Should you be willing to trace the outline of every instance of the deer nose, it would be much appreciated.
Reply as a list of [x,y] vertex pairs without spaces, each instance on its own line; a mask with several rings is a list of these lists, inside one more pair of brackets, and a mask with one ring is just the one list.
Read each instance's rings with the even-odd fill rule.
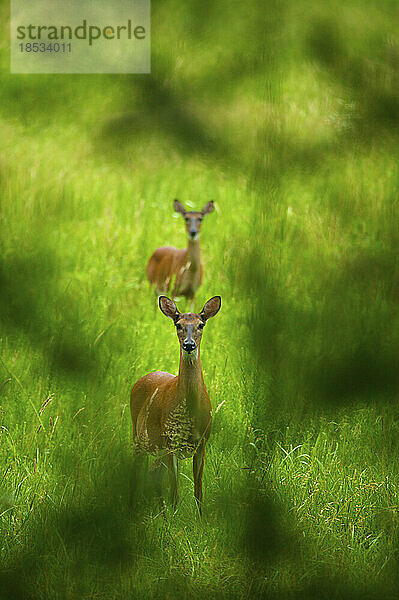
[[195,236],[197,233],[198,232],[194,229],[190,229],[190,231],[189,232],[191,237],[195,237]]
[[183,350],[184,350],[190,353],[191,352],[195,350],[196,346],[195,342],[191,339],[185,339],[182,345]]

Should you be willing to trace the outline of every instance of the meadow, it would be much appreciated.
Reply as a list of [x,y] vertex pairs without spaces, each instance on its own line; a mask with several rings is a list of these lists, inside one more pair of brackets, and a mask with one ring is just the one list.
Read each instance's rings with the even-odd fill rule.
[[[4,600],[150,598],[384,599],[398,598],[399,456],[398,388],[399,384],[399,201],[399,74],[398,3],[349,0],[327,5],[301,0],[234,2],[154,0],[152,8],[152,75],[9,75],[8,6],[1,4],[0,163],[0,598]],[[201,347],[203,370],[215,415],[204,470],[204,515],[200,520],[194,503],[190,460],[182,464],[178,513],[160,517],[145,466],[133,458],[128,394],[136,379],[153,370],[178,371],[178,342],[171,322],[161,314],[145,275],[145,265],[156,246],[186,244],[183,219],[172,211],[175,197],[196,211],[213,198],[217,210],[205,219],[200,236],[205,278],[196,298],[196,311],[214,294],[222,295],[222,311],[206,326]],[[177,306],[190,310],[182,298]]]

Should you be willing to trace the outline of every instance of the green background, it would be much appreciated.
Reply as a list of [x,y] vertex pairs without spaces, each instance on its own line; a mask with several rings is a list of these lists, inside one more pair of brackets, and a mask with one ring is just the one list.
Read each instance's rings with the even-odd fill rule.
[[[7,3],[1,4],[0,175],[0,599],[217,598],[373,598],[377,600],[398,597],[398,465],[399,303],[398,230],[399,47],[397,2],[352,0],[321,3],[299,0],[236,2],[153,0],[151,76],[9,75],[9,16]],[[213,198],[217,209],[203,223],[201,242],[205,280],[196,297],[196,311],[211,295],[222,295],[222,310],[206,327],[202,343],[203,371],[214,409],[219,406],[207,450],[204,480],[204,518],[199,520],[193,499],[190,462],[186,460],[180,479],[181,500],[176,515],[158,516],[146,469],[133,464],[128,392],[139,377],[155,369],[177,372],[178,344],[171,322],[160,313],[145,276],[145,263],[159,245],[185,246],[184,221],[171,210],[174,197],[196,210]]]

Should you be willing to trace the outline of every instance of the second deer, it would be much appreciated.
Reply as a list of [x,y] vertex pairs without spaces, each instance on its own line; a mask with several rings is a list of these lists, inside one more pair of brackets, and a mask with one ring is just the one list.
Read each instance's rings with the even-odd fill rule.
[[208,202],[201,211],[187,211],[181,202],[175,198],[174,203],[174,210],[184,216],[188,240],[186,249],[179,249],[170,246],[157,248],[149,260],[146,269],[147,275],[150,283],[155,285],[157,294],[167,293],[171,286],[173,278],[175,278],[171,297],[183,296],[190,300],[193,307],[195,293],[201,284],[203,269],[200,254],[200,231],[202,222],[205,216],[214,210],[214,205],[213,201]]

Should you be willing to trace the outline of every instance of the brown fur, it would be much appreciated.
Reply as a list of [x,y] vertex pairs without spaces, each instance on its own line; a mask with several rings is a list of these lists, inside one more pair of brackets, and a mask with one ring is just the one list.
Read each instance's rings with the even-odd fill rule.
[[[177,459],[182,458],[193,457],[194,493],[200,509],[202,500],[202,476],[205,454],[205,446],[210,434],[212,417],[210,399],[203,378],[200,357],[200,345],[203,328],[207,319],[215,315],[220,307],[220,297],[215,297],[207,302],[200,314],[190,313],[180,314],[174,302],[162,295],[159,300],[162,312],[173,320],[176,326],[180,347],[180,357],[179,374],[175,376],[161,371],[152,372],[138,380],[132,389],[130,405],[133,429],[133,439],[136,450],[145,451],[155,455],[165,453],[170,475],[172,500],[173,504],[177,505]],[[187,353],[183,347],[188,335],[195,345],[195,352]]]
[[[213,210],[213,202],[209,202],[201,212],[185,210],[183,205],[175,199],[175,210],[184,216],[186,230],[188,237],[188,244],[186,249],[179,249],[170,246],[157,248],[149,260],[146,269],[147,276],[151,284],[155,285],[157,293],[168,293],[174,278],[172,297],[183,296],[192,300],[202,281],[203,268],[200,256],[200,243],[199,238],[201,226],[204,216]],[[191,231],[196,231],[196,238],[191,238]]]

